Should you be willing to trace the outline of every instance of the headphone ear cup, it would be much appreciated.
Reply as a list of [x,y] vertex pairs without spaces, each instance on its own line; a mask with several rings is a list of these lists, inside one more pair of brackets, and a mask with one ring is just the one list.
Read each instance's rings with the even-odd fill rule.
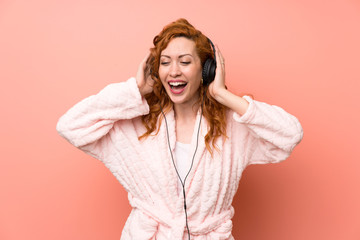
[[208,85],[214,80],[216,72],[216,63],[214,59],[210,59],[210,58],[205,61],[202,72],[203,81],[203,85],[207,86]]

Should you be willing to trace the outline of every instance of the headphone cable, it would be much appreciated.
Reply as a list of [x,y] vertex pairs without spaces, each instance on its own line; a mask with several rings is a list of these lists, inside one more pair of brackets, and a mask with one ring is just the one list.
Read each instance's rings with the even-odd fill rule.
[[186,220],[186,226],[188,234],[188,239],[190,240],[190,232],[188,224],[187,206],[186,203],[185,184],[185,182],[193,166],[195,156],[198,148],[198,144],[200,129],[203,112],[203,103],[202,101],[201,108],[201,112],[198,129],[197,132],[197,137],[195,150],[193,155],[191,165],[189,170],[184,179],[184,181],[182,181],[179,173],[176,167],[175,161],[174,160],[172,151],[170,145],[169,133],[167,121],[166,117],[160,104],[160,108],[165,121],[166,127],[167,137],[168,141],[168,145],[172,161],[178,177],[180,181],[182,186],[182,190],[184,199],[184,208]]

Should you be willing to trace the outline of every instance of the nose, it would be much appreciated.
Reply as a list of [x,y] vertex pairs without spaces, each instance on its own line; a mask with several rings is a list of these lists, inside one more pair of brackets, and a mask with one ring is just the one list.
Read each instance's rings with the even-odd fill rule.
[[171,77],[177,77],[181,75],[181,70],[177,63],[173,63],[175,64],[172,64],[170,69],[170,73],[169,73]]

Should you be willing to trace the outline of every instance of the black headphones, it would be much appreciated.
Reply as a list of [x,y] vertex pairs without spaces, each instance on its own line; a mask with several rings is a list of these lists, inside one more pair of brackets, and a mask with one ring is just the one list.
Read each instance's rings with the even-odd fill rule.
[[209,85],[214,79],[215,77],[217,64],[216,61],[216,53],[214,45],[210,39],[208,37],[208,40],[213,50],[214,56],[214,58],[209,58],[205,61],[202,72],[203,84],[205,86]]

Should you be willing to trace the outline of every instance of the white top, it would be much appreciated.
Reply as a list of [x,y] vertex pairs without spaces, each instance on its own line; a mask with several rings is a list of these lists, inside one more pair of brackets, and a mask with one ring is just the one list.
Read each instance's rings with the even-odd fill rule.
[[[176,145],[174,150],[176,162],[176,167],[182,181],[183,183],[186,176],[190,169],[191,165],[191,159],[189,154],[190,150],[190,144],[187,144],[176,141]],[[180,181],[179,179],[178,186],[178,192],[180,193],[182,190],[182,186]]]

